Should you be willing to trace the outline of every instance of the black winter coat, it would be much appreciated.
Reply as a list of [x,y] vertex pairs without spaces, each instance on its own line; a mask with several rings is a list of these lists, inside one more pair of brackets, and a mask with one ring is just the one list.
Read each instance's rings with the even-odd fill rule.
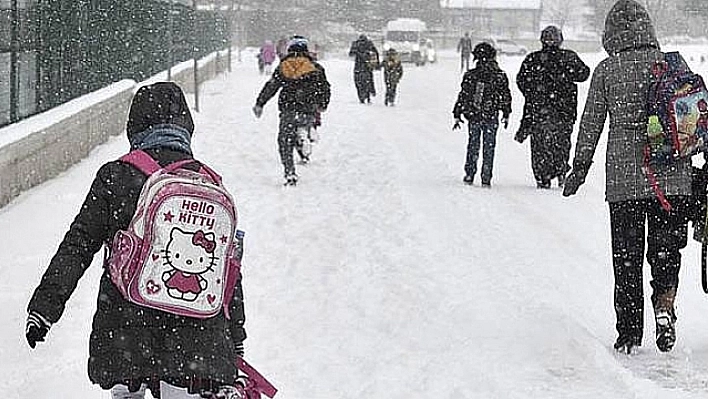
[[379,57],[379,53],[372,41],[367,38],[360,38],[353,42],[350,48],[349,56],[355,58],[354,72],[369,72],[378,67]]
[[[179,316],[135,305],[125,300],[111,281],[106,270],[100,280],[96,314],[94,316],[90,341],[88,369],[90,380],[107,390],[117,383],[134,385],[140,382],[155,383],[158,378],[186,387],[193,386],[201,380],[232,383],[237,375],[235,345],[245,340],[243,298],[239,282],[236,295],[230,307],[231,320],[227,320],[223,313],[209,319],[197,319]],[[54,324],[58,321],[79,280],[91,263],[95,253],[121,229],[126,229],[134,214],[141,189],[147,177],[131,165],[118,161],[104,164],[99,170],[80,210],[66,234],[28,305],[28,311],[37,312]],[[191,158],[188,154],[170,150],[146,150],[163,166],[176,161]]]
[[462,114],[471,123],[496,120],[500,111],[505,119],[511,114],[511,95],[507,76],[499,67],[496,61],[479,61],[474,69],[467,71],[464,75],[457,101],[453,110],[453,115],[458,120]]
[[574,124],[577,117],[577,82],[582,82],[588,79],[591,70],[578,56],[575,52],[553,46],[546,46],[542,50],[531,53],[525,59],[516,78],[517,85],[525,98],[524,115],[521,122],[527,125],[548,121],[563,123]]
[[326,110],[329,104],[331,94],[330,85],[327,79],[324,68],[305,53],[292,53],[285,57],[280,63],[269,80],[262,89],[256,101],[256,105],[262,107],[281,89],[278,101],[280,113],[290,113],[301,112],[306,114],[313,115],[318,111]]

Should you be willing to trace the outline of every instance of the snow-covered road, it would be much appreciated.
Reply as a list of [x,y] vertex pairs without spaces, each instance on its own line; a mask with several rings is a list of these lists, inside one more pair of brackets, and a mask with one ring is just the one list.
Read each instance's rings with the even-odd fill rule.
[[[204,84],[194,139],[195,155],[221,172],[239,204],[241,228],[247,232],[244,265],[248,340],[246,357],[280,389],[278,397],[295,399],[403,398],[708,398],[708,300],[700,289],[697,243],[690,243],[685,252],[678,301],[678,342],[672,354],[657,353],[653,341],[653,322],[648,311],[643,351],[630,359],[616,355],[611,348],[615,338],[607,206],[604,202],[604,154],[598,152],[589,178],[576,197],[563,199],[559,189],[537,191],[531,172],[528,145],[513,142],[523,102],[513,83],[514,106],[510,127],[499,131],[492,189],[461,184],[467,134],[451,130],[451,111],[461,79],[455,54],[443,52],[440,62],[419,68],[406,65],[396,107],[384,107],[381,72],[376,75],[379,94],[373,105],[360,105],[355,95],[350,60],[332,57],[324,61],[334,94],[310,165],[298,166],[299,186],[284,188],[276,145],[277,114],[275,98],[267,105],[262,119],[255,119],[250,109],[266,77],[259,76],[254,62],[236,63],[231,73]],[[8,398],[71,398],[110,397],[89,382],[86,373],[88,338],[101,267],[100,254],[81,282],[59,323],[53,327],[47,341],[32,352],[24,341],[25,306],[31,294],[79,206],[98,167],[128,150],[127,139],[119,136],[92,152],[89,158],[53,180],[27,192],[0,210],[0,321],[0,391]],[[517,57],[500,60],[512,82],[522,60]],[[594,67],[602,54],[582,55]],[[581,108],[588,83],[581,84]]]

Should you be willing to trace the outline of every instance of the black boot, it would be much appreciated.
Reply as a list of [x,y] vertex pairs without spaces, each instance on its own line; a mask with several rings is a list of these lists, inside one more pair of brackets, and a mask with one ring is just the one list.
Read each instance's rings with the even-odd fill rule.
[[668,352],[673,349],[676,339],[675,323],[677,319],[675,315],[674,304],[676,293],[676,288],[670,288],[660,293],[652,295],[652,302],[654,307],[656,327],[656,344],[659,350],[663,352]]

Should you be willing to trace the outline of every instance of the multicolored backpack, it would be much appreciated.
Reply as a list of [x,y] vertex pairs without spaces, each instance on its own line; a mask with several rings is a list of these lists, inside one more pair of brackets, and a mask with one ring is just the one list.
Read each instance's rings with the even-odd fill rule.
[[197,318],[208,318],[217,315],[222,309],[229,319],[228,306],[231,302],[240,273],[240,255],[238,249],[242,243],[236,233],[237,215],[232,197],[222,184],[220,176],[202,163],[197,172],[183,167],[189,164],[196,164],[195,160],[178,161],[163,168],[148,154],[138,149],[119,159],[134,166],[148,176],[140,195],[135,213],[128,228],[117,232],[109,248],[107,265],[112,281],[127,300],[139,305],[179,315]]
[[647,102],[647,144],[644,151],[645,164],[644,169],[652,187],[663,207],[668,211],[671,207],[657,183],[652,166],[670,164],[676,160],[690,157],[708,149],[708,91],[701,76],[692,72],[682,56],[677,52],[664,53],[664,59],[656,63],[652,69],[654,80],[650,87]]
[[678,52],[667,52],[662,60],[656,64],[653,69],[655,80],[650,87],[647,105],[648,117],[647,131],[649,142],[649,162],[654,163],[665,163],[677,159],[689,157],[705,150],[708,146],[708,91],[701,76],[692,72],[683,58]]

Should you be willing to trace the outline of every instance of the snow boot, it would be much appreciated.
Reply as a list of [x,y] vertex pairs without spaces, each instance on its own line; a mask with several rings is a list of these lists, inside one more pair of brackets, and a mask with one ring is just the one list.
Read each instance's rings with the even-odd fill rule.
[[656,327],[656,344],[658,349],[663,352],[668,352],[673,349],[676,339],[675,323],[677,319],[675,315],[674,304],[676,293],[676,287],[667,289],[664,293],[652,295],[652,301],[654,306]]
[[285,181],[284,185],[287,186],[295,186],[297,185],[298,177],[296,174],[292,173],[285,176]]
[[541,181],[537,181],[537,188],[540,189],[549,189],[551,188],[551,184],[550,180],[539,180]]
[[561,188],[564,186],[566,178],[566,175],[564,174],[562,174],[557,176],[557,183],[559,188]]
[[614,345],[614,349],[619,353],[630,355],[635,354],[641,345],[641,339],[633,336],[620,335],[617,339]]
[[465,184],[472,185],[474,180],[474,176],[470,175],[466,175],[465,177],[464,175],[463,181]]

